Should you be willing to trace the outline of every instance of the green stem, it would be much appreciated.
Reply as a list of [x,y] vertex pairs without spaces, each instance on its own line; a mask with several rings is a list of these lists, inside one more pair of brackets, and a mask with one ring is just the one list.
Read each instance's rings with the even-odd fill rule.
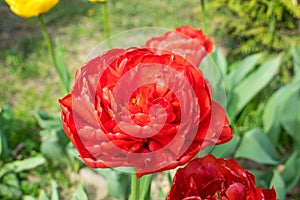
[[43,15],[38,15],[38,18],[40,22],[43,34],[46,41],[47,47],[52,59],[54,65],[56,70],[58,71],[59,69],[57,67],[57,62],[54,50],[50,36],[48,31],[44,20],[42,16]]
[[131,184],[131,200],[139,200],[140,184],[140,179],[136,177],[136,173],[132,173]]
[[56,71],[60,79],[61,83],[67,92],[69,92],[69,86],[67,82],[66,84],[62,77],[63,76],[59,66],[59,64],[57,60],[54,48],[52,44],[52,42],[48,31],[43,17],[42,15],[38,15],[38,18],[40,22],[44,38],[45,38],[48,50],[48,51],[50,54]]
[[102,16],[103,23],[104,27],[105,37],[107,41],[109,48],[113,48],[112,47],[110,39],[110,34],[108,22],[107,13],[107,2],[105,1],[103,2],[101,2]]

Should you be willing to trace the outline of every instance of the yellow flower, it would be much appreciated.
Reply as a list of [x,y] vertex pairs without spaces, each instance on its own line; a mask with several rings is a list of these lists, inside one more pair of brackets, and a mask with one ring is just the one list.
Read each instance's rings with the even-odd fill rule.
[[91,2],[106,2],[106,0],[88,0]]
[[32,17],[37,16],[40,14],[48,12],[49,10],[57,4],[59,0],[5,0],[8,5],[9,5],[12,12],[19,16],[24,18],[28,18]]

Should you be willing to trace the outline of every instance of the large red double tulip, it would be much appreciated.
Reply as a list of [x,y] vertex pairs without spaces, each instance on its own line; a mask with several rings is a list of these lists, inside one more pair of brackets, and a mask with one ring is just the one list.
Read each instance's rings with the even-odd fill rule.
[[198,69],[186,59],[179,55],[168,51],[158,53],[158,49],[153,48],[113,49],[91,60],[77,71],[74,84],[70,94],[59,100],[62,110],[63,127],[66,133],[79,152],[82,159],[90,167],[97,168],[118,167],[123,166],[136,168],[138,176],[145,174],[171,169],[187,163],[202,149],[210,145],[220,144],[229,141],[232,136],[232,131],[228,124],[224,109],[216,102],[211,99],[211,93],[209,83]]
[[245,170],[234,160],[228,160],[221,158],[217,159],[212,155],[208,155],[202,158],[197,158],[188,163],[188,165],[184,168],[178,169],[175,175],[171,189],[166,199],[169,200],[220,200],[218,199],[227,200],[276,200],[276,193],[274,189],[262,189],[256,187],[255,178],[249,171]]

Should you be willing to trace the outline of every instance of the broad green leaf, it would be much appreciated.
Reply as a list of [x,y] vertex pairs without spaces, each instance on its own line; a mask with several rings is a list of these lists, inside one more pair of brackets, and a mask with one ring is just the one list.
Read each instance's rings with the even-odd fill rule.
[[130,188],[131,178],[130,174],[112,169],[96,169],[97,173],[101,175],[107,180],[108,184],[108,191],[111,196],[116,198],[120,200],[127,200],[130,192]]
[[267,168],[267,169],[262,171],[258,170],[250,169],[250,170],[253,174],[255,177],[255,179],[257,187],[264,188],[269,188],[269,184],[272,178],[273,174],[273,168]]
[[1,138],[4,138],[4,136],[1,130],[0,131],[0,157],[2,154],[3,148],[3,144],[4,140]]
[[212,58],[215,63],[220,71],[223,77],[224,75],[225,77],[227,70],[227,61],[223,53],[222,54],[221,48],[216,48],[214,52],[211,55]]
[[262,56],[262,54],[261,54],[257,53],[259,54],[254,54],[247,57],[238,63],[238,64],[235,70],[232,71],[228,76],[231,87],[233,87],[237,85],[243,78],[245,78],[248,73],[253,70],[256,65],[258,61]]
[[222,157],[227,158],[231,157],[231,156],[234,152],[235,151],[238,144],[240,140],[240,137],[238,135],[234,134],[232,140],[226,143],[221,145],[215,146],[211,152],[211,154],[215,155],[217,157]]
[[296,150],[288,159],[284,164],[283,167],[284,170],[281,173],[282,177],[284,180],[287,190],[287,191],[293,188],[297,183],[300,177],[300,170],[299,172],[300,164],[300,159],[298,156],[299,153]]
[[0,197],[6,197],[9,199],[18,199],[21,197],[22,193],[20,186],[19,181],[15,173],[8,173],[7,175],[6,173],[4,177],[1,177],[0,186]]
[[237,158],[244,158],[252,160],[259,163],[266,164],[277,164],[278,162],[279,157],[276,150],[274,146],[267,136],[267,135],[263,133],[260,129],[253,129],[249,131],[243,136],[243,137],[239,146],[236,151],[235,156]]
[[291,50],[293,58],[293,62],[295,77],[299,77],[300,75],[300,46],[298,45],[292,45],[292,49]]
[[70,79],[68,71],[65,63],[63,53],[62,55],[60,44],[58,40],[56,40],[55,43],[56,43],[55,54],[57,64],[58,74],[60,78],[61,82],[64,87],[67,93],[68,92],[70,91]]
[[49,131],[47,130],[42,130],[44,131],[40,131],[40,133],[42,137],[42,143],[40,147],[41,151],[45,157],[49,158],[53,160],[57,160],[61,162],[67,163],[69,162],[68,157],[65,150],[68,143],[68,139],[67,137],[62,130],[58,131],[54,130]]
[[296,140],[300,141],[300,94],[300,83],[298,87],[298,88],[287,100],[284,106],[283,107],[282,111],[280,114],[280,118],[282,126],[286,131],[288,134],[292,136],[294,140]]
[[[1,113],[1,118],[5,120],[5,122],[12,120],[14,117],[14,115],[11,107],[7,105],[3,107],[1,112],[0,115]],[[1,123],[3,121],[0,121],[1,128],[3,125],[6,125]]]
[[289,114],[283,108],[287,103],[288,102],[290,97],[298,90],[299,90],[300,85],[296,83],[292,83],[290,84],[285,86],[279,90],[274,93],[268,101],[265,108],[263,115],[264,130],[275,145],[277,143],[280,131],[280,119],[282,114]]
[[23,200],[38,200],[34,197],[29,195],[24,195],[22,199]]
[[276,192],[277,198],[277,199],[282,200],[286,199],[285,198],[286,193],[286,189],[284,181],[280,174],[275,170],[273,172],[273,176],[269,187],[273,187],[273,185]]
[[210,83],[212,90],[213,99],[220,103],[221,105],[226,106],[226,93],[224,83],[225,72],[221,72],[222,70],[226,70],[227,66],[226,60],[223,59],[225,59],[220,50],[216,50],[210,55],[206,57],[205,58],[201,63],[200,69],[201,69],[204,75],[210,82]]
[[38,200],[49,200],[49,198],[44,190],[41,190],[39,194]]
[[150,190],[151,188],[152,174],[148,175],[146,175],[140,178],[141,179],[140,182],[140,195],[141,199],[146,200],[150,200],[150,196],[151,190]]
[[231,100],[228,105],[228,113],[231,119],[235,118],[235,117],[247,104],[248,103],[266,86],[278,70],[281,60],[281,56],[278,56],[274,58],[263,63],[256,71],[252,73],[242,81],[240,83],[237,87],[233,88],[233,92],[232,95]]
[[59,200],[60,199],[59,196],[58,188],[57,184],[55,180],[52,180],[51,183],[51,200]]
[[44,157],[42,157],[38,156],[40,157],[35,157],[22,160],[18,161],[15,161],[7,164],[2,168],[6,168],[10,169],[16,173],[18,173],[27,170],[33,169],[45,163],[46,161]]
[[50,129],[48,130],[57,129],[61,129],[62,125],[61,119],[60,116],[52,116],[42,111],[39,111],[35,113],[35,116],[38,122],[39,126],[43,128],[44,129]]
[[280,93],[278,92],[277,92],[271,96],[268,101],[265,107],[263,115],[263,125],[264,131],[265,133],[269,133],[271,134],[270,138],[274,145],[275,144],[276,144],[278,140],[280,131],[280,126],[278,112],[279,114],[278,107],[278,97],[280,97]]
[[85,190],[83,185],[81,184],[76,190],[72,197],[72,200],[88,200],[88,197]]

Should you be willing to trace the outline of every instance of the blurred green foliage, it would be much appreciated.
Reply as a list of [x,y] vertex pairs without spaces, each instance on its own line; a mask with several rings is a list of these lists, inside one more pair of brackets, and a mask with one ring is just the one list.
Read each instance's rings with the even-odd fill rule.
[[211,34],[216,36],[217,41],[227,48],[229,48],[230,59],[235,59],[245,54],[255,53],[263,51],[279,52],[285,50],[287,50],[292,42],[300,39],[300,2],[296,0],[218,0],[206,1],[204,0],[204,8],[201,13],[201,18]]

